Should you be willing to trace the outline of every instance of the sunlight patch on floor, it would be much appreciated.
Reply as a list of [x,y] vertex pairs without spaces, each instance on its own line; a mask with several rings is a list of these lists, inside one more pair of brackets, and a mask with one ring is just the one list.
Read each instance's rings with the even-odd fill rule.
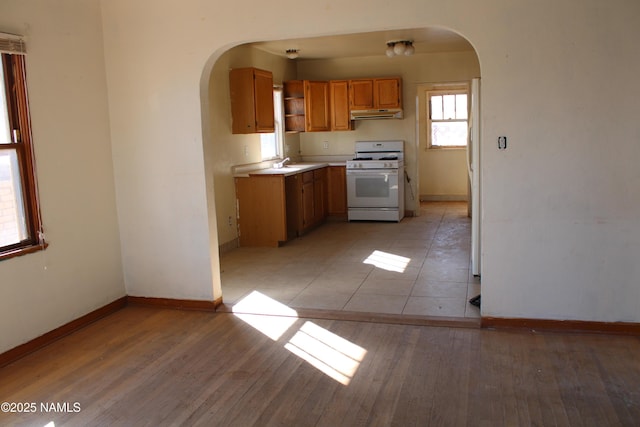
[[298,319],[297,312],[289,307],[257,291],[252,292],[232,307],[233,314],[276,342]]
[[366,354],[366,350],[335,334],[308,320],[284,347],[303,359],[330,377],[344,385],[348,385]]
[[[331,332],[310,321],[306,321],[284,346],[288,350],[328,376],[344,385],[348,385],[356,372],[367,351],[363,348]],[[293,325],[298,319],[297,312],[289,307],[257,291],[253,291],[232,308],[234,315],[265,335],[275,341],[281,338]]]
[[389,271],[403,273],[411,260],[412,259],[401,256],[381,251],[376,250],[371,253],[368,258],[363,261],[363,263],[373,265],[376,267]]

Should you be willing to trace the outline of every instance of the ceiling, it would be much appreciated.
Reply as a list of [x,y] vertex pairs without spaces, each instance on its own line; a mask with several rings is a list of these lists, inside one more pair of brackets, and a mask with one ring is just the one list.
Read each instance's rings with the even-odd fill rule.
[[385,55],[385,51],[388,41],[407,40],[413,41],[416,54],[425,53],[468,51],[474,50],[470,43],[464,38],[448,29],[433,28],[427,28],[383,31],[310,38],[270,41],[251,43],[251,45],[267,52],[284,57],[286,49],[299,49],[299,59],[323,59]]

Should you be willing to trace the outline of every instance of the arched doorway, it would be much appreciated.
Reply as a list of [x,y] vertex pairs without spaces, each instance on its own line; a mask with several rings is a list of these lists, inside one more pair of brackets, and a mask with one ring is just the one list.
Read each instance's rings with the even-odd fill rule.
[[[414,124],[420,111],[411,101],[419,86],[428,83],[467,81],[479,76],[479,65],[477,55],[468,41],[451,31],[437,28],[424,28],[393,33],[385,32],[345,35],[310,39],[252,43],[234,47],[221,54],[211,69],[206,95],[209,106],[206,117],[210,130],[205,138],[207,174],[212,179],[208,186],[208,193],[216,201],[211,205],[210,214],[216,217],[210,221],[223,257],[237,246],[238,236],[233,171],[234,166],[261,163],[259,135],[232,135],[230,128],[228,73],[230,68],[253,67],[267,69],[273,72],[276,85],[291,79],[326,80],[393,75],[402,75],[405,98],[405,120],[359,123],[353,132],[313,132],[298,134],[287,134],[285,138],[285,155],[301,161],[310,156],[348,156],[353,154],[353,143],[357,140],[393,138],[405,140],[407,178],[406,209],[415,215],[419,214],[420,205],[419,135]],[[411,57],[388,58],[384,53],[386,42],[393,38],[412,38],[417,52]],[[229,287],[225,287],[226,268],[237,268],[223,260],[221,264],[221,277],[223,297],[226,302],[236,299]],[[301,55],[295,60],[287,59],[284,52],[290,48],[298,49]],[[265,265],[264,274],[256,276],[254,280],[265,280],[273,272]],[[440,40],[440,44],[417,41],[417,37],[427,37]],[[253,264],[265,255],[260,249],[255,249]],[[279,275],[287,269],[272,265]],[[344,46],[357,46],[357,55]],[[248,287],[240,289],[236,293],[247,292]],[[372,44],[371,39],[379,40]],[[327,47],[332,47],[327,54]]]

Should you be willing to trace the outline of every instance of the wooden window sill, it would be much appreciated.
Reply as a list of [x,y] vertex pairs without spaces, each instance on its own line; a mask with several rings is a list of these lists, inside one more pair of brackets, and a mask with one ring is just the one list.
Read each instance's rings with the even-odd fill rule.
[[0,261],[32,253],[40,251],[45,249],[48,247],[48,243],[45,242],[41,244],[30,245],[18,248],[8,250],[0,253]]

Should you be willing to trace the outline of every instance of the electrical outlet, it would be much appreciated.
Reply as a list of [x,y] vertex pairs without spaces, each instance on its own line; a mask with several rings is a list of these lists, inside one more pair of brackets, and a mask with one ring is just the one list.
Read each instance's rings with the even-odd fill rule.
[[329,142],[327,141],[323,141],[323,149],[326,150],[329,148]]
[[507,148],[507,137],[505,136],[498,136],[498,148],[502,150],[503,150]]
[[244,156],[247,157],[249,156],[249,152],[248,147],[246,144],[244,147]]

